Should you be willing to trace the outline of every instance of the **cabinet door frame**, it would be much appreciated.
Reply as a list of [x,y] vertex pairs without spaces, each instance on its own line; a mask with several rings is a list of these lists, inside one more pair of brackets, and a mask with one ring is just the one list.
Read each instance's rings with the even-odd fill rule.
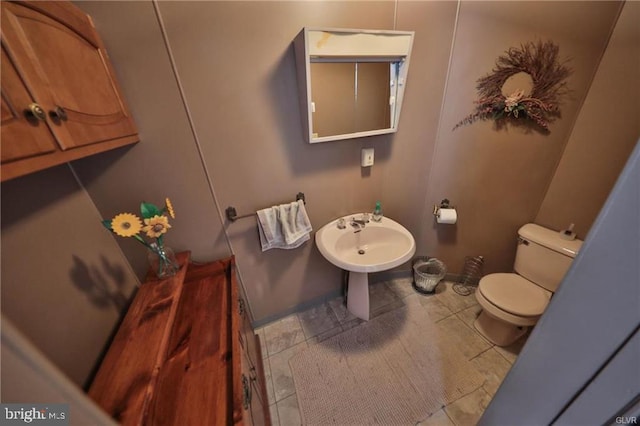
[[[126,104],[107,53],[90,17],[69,1],[25,2],[14,2],[0,1],[2,25],[2,43],[11,62],[14,66],[24,90],[28,92],[32,100],[39,104],[47,114],[44,122],[40,122],[41,131],[45,128],[50,134],[37,136],[55,140],[54,150],[24,156],[20,155],[3,157],[0,173],[2,182],[54,166],[138,142],[139,138],[136,127]],[[67,120],[54,117],[48,114],[56,110],[58,103],[50,82],[25,34],[16,13],[35,17],[42,20],[54,22],[56,26],[76,35],[82,43],[87,43],[96,51],[93,64],[106,73],[101,86],[111,99],[104,110],[94,114],[93,123],[77,121],[78,115],[69,110]],[[10,89],[3,87],[3,93]],[[3,137],[11,134],[3,132]],[[2,143],[10,143],[5,138]],[[74,93],[78,91],[77,85]]]
[[[47,122],[61,149],[66,150],[130,135],[137,132],[123,98],[105,49],[89,17],[68,2],[12,3],[2,2],[3,39],[20,75],[34,97],[48,113]],[[84,71],[84,66],[88,66],[93,72]],[[58,115],[61,107],[65,116]],[[75,47],[66,49],[67,44]],[[46,39],[48,43],[39,43]],[[43,48],[49,44],[52,48]]]

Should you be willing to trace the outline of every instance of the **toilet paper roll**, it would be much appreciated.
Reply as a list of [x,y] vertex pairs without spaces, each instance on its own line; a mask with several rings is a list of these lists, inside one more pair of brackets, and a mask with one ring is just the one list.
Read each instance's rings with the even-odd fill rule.
[[457,221],[457,214],[456,210],[451,208],[447,209],[448,208],[439,208],[437,215],[437,223],[444,224],[455,224]]

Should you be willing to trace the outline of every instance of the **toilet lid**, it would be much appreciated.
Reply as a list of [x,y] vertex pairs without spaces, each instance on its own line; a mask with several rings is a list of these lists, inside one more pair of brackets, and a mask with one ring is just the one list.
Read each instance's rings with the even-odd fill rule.
[[509,313],[520,316],[538,316],[542,314],[546,308],[551,297],[551,292],[544,289],[527,280],[519,275],[511,273],[497,273],[488,275],[481,279],[478,289],[486,299],[499,308]]

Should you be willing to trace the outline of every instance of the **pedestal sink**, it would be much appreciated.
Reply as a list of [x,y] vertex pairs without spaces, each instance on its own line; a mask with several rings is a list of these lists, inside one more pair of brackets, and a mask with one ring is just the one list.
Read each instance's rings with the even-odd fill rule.
[[[316,234],[315,241],[320,252],[332,264],[349,272],[349,284],[347,296],[347,309],[358,317],[365,320],[369,320],[369,300],[368,273],[387,270],[400,265],[411,259],[415,252],[415,240],[409,231],[400,224],[389,218],[385,217],[379,222],[370,221],[362,226],[352,226],[353,219],[359,220],[363,219],[363,213],[357,213],[334,220],[322,227]],[[346,228],[342,229],[338,226],[339,221],[344,221]]]

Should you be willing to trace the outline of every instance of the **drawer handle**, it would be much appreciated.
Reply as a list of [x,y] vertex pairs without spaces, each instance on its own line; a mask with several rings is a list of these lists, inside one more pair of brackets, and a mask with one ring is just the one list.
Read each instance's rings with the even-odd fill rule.
[[250,369],[250,380],[252,381],[256,381],[257,379],[257,377],[256,368],[252,366]]
[[248,410],[252,398],[251,391],[251,387],[247,378],[243,373],[242,375],[243,397],[243,409]]
[[239,308],[238,306],[240,316],[244,316],[245,310],[245,304],[244,299],[240,298],[241,299],[238,299]]
[[25,111],[25,113],[28,117],[32,117],[36,119],[41,121],[45,121],[46,117],[45,111],[43,109],[39,104],[35,103],[30,103]]

